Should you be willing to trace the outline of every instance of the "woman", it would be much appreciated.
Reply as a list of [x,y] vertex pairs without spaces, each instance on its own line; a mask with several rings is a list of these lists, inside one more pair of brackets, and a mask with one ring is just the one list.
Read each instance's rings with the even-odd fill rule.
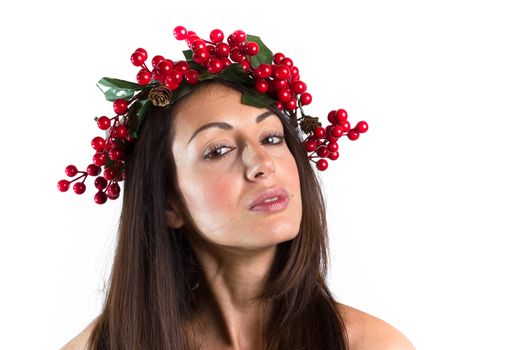
[[[392,326],[368,314],[335,301],[326,285],[327,237],[324,200],[318,183],[295,127],[286,114],[273,106],[259,107],[243,103],[243,95],[251,89],[218,76],[198,83],[192,91],[162,107],[150,92],[149,97],[154,104],[140,123],[140,137],[126,149],[125,185],[117,249],[106,300],[102,314],[62,349],[414,349],[409,341]],[[130,126],[140,113],[138,105],[128,111]],[[171,91],[157,89],[159,93]]]

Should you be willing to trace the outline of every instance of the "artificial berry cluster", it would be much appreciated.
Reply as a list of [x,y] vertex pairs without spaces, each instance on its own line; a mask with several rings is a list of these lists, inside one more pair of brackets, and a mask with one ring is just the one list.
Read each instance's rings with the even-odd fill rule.
[[106,202],[108,198],[113,200],[118,198],[121,190],[118,182],[125,180],[125,172],[124,168],[125,156],[125,147],[134,140],[129,131],[126,122],[128,118],[124,117],[128,110],[128,102],[122,99],[118,99],[114,101],[113,106],[116,116],[110,119],[104,115],[95,119],[100,130],[106,130],[107,136],[105,139],[99,136],[94,137],[91,142],[91,146],[95,151],[93,158],[93,163],[88,165],[85,171],[79,171],[75,165],[68,165],[64,171],[68,177],[77,177],[71,180],[62,179],[58,183],[58,189],[63,192],[67,191],[72,183],[76,182],[73,186],[73,191],[78,194],[84,193],[86,189],[85,182],[87,176],[96,176],[94,183],[95,188],[99,191],[95,194],[94,199],[97,204],[102,204]]
[[[318,170],[323,171],[328,167],[327,159],[334,160],[338,159],[338,141],[345,135],[351,140],[355,140],[368,129],[367,123],[361,120],[352,129],[347,119],[347,112],[343,109],[333,110],[328,115],[328,119],[331,124],[323,128],[316,118],[305,116],[301,107],[312,103],[312,95],[308,93],[306,84],[300,80],[299,70],[290,58],[281,53],[274,54],[256,37],[251,37],[241,30],[236,30],[225,39],[224,33],[218,29],[211,30],[208,40],[200,38],[196,33],[178,25],[172,33],[177,40],[185,40],[190,50],[185,51],[186,60],[174,61],[157,54],[151,60],[152,69],[145,64],[148,57],[147,51],[142,48],[136,49],[131,56],[131,63],[140,69],[135,78],[141,90],[149,91],[148,99],[156,106],[164,106],[170,103],[173,91],[185,82],[194,86],[206,75],[218,75],[233,64],[239,64],[249,77],[256,92],[269,95],[275,102],[275,106],[289,116],[293,123],[301,122],[301,128],[307,135],[304,144],[309,159],[315,163]],[[92,163],[84,171],[80,171],[73,165],[67,166],[65,172],[68,177],[76,177],[71,180],[59,180],[58,189],[63,192],[67,191],[72,183],[74,192],[80,195],[86,191],[85,181],[88,176],[96,176],[94,184],[98,191],[94,198],[96,203],[103,204],[109,199],[119,198],[120,188],[118,182],[125,180],[125,151],[128,144],[132,143],[137,136],[137,130],[129,130],[127,110],[139,96],[135,95],[128,101],[119,97],[112,103],[116,116],[111,119],[104,116],[95,119],[99,128],[106,131],[106,139],[98,136],[92,140],[91,144],[95,152]],[[297,110],[300,110],[302,117],[297,119]]]
[[[365,133],[368,129],[368,124],[364,121],[359,121],[353,129],[347,119],[348,115],[345,109],[332,110],[328,115],[328,119],[331,124],[326,127],[317,126],[311,134],[305,139],[304,143],[306,151],[310,153],[309,159],[315,162],[318,170],[323,171],[327,169],[329,162],[325,159],[335,160],[339,158],[338,146],[338,142],[345,134],[350,140],[354,141],[358,139],[361,133]],[[320,158],[316,161],[313,159]]]
[[228,36],[225,44],[223,31],[216,29],[210,32],[209,40],[201,39],[194,31],[187,31],[183,26],[177,26],[174,30],[174,35],[177,40],[185,40],[193,55],[193,60],[202,66],[206,67],[210,73],[218,73],[233,63],[239,63],[254,81],[254,88],[261,93],[266,93],[276,100],[276,106],[282,110],[294,111],[299,107],[298,100],[302,106],[310,104],[313,96],[306,92],[307,88],[306,84],[300,80],[299,70],[290,58],[281,53],[274,54],[272,58],[273,63],[262,63],[255,67],[250,59],[258,54],[260,49],[259,45],[255,42],[247,40],[248,36],[243,30],[237,30]]

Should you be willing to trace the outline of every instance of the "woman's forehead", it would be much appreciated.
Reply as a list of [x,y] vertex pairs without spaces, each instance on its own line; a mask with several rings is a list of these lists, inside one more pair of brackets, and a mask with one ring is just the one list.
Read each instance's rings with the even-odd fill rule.
[[[209,123],[221,122],[229,124],[234,128],[237,126],[247,126],[248,124],[271,123],[269,122],[280,124],[280,119],[273,113],[264,108],[259,108],[247,105],[241,103],[241,92],[235,89],[219,83],[211,83],[198,89],[181,102],[174,110],[174,121],[175,133],[178,138],[182,140],[189,139],[197,129]],[[264,114],[268,116],[264,118],[257,118]]]

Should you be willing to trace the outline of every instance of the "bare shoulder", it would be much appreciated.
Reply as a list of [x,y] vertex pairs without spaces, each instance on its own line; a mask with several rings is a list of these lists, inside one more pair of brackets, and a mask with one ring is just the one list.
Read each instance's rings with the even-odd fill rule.
[[338,308],[345,323],[349,342],[349,348],[356,350],[415,350],[413,344],[398,330],[391,325],[384,321],[367,313],[352,307],[343,304],[337,303]]
[[87,350],[87,342],[93,330],[95,323],[97,319],[95,319],[87,326],[76,336],[72,339],[59,350]]

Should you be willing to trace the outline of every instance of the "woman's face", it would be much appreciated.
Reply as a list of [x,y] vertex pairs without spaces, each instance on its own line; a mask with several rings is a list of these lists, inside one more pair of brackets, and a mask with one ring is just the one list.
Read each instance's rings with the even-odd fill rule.
[[[296,162],[285,142],[283,126],[279,118],[268,110],[241,104],[241,92],[221,84],[214,83],[196,91],[183,100],[174,110],[174,138],[172,150],[177,169],[178,184],[194,222],[206,241],[218,246],[251,250],[271,246],[294,238],[299,230],[302,213],[300,183]],[[283,189],[288,198],[262,207],[252,208],[251,204],[268,189]],[[175,221],[172,216],[169,223],[174,227],[179,227],[184,223],[180,217]]]

